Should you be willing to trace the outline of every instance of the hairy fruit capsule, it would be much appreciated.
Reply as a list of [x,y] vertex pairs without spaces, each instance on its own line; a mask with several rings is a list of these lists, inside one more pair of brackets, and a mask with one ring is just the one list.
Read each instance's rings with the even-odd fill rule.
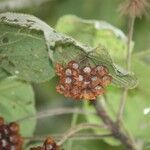
[[96,96],[102,95],[105,91],[105,87],[109,85],[111,83],[112,79],[112,78],[109,74],[109,73],[108,69],[104,66],[100,65],[95,67],[91,67],[90,65],[82,67],[81,68],[80,64],[73,60],[72,59],[64,68],[64,66],[60,64],[56,64],[55,70],[56,68],[56,73],[59,77],[60,78],[59,83],[56,88],[57,92],[64,95],[64,96],[69,97],[75,99],[81,99],[94,100],[98,97]]
[[60,148],[56,143],[51,137],[49,137],[44,141],[43,146],[41,146],[30,148],[30,150],[62,150]]

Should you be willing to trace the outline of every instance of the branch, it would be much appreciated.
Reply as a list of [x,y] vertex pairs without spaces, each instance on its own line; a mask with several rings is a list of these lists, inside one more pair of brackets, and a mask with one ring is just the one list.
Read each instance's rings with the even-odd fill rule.
[[57,108],[46,111],[40,112],[35,115],[29,116],[27,116],[23,118],[16,120],[17,123],[18,121],[18,123],[28,119],[38,119],[46,117],[53,116],[68,114],[73,114],[71,113],[86,115],[94,115],[95,113],[91,111],[92,112],[88,112],[78,108],[69,108],[65,107],[67,108],[63,107],[65,108]]
[[[127,67],[127,71],[129,71],[130,73],[131,68],[131,64],[132,48],[132,40],[134,27],[135,17],[130,17],[129,20],[128,34],[127,49],[126,63]],[[123,114],[125,107],[125,105],[127,97],[128,92],[128,88],[124,88],[122,93],[121,95],[120,104],[117,117],[117,122],[119,123],[122,119]]]
[[66,132],[62,138],[58,143],[58,145],[61,145],[65,142],[71,137],[78,132],[82,130],[88,129],[92,129],[99,128],[97,129],[103,128],[107,129],[103,126],[95,124],[83,123],[78,125],[77,125],[73,127],[70,129],[68,129],[70,130]]
[[[112,134],[100,134],[88,133],[84,133],[80,134],[82,133],[78,134],[80,133],[72,135],[69,139],[74,140],[94,140],[102,138],[107,138],[112,136]],[[40,136],[28,137],[23,137],[24,139],[28,141],[28,140],[33,141],[42,141],[46,139],[44,138],[50,136],[57,140],[59,140],[63,138],[64,134],[51,134],[49,135]]]
[[113,137],[117,139],[124,145],[127,150],[137,150],[137,148],[134,141],[127,135],[123,132],[122,131],[120,127],[113,121],[107,113],[102,104],[100,103],[101,104],[97,104],[97,101],[92,101],[92,103],[96,110],[97,114],[104,123],[108,128],[108,130],[112,133]]

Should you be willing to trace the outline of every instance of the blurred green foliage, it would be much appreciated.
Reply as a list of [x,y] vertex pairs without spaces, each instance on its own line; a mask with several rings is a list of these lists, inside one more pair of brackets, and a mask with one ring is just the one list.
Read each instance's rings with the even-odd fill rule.
[[[82,18],[89,19],[103,20],[106,21],[122,30],[126,33],[127,31],[127,18],[120,15],[120,12],[118,11],[118,7],[120,3],[124,1],[125,0],[104,0],[106,1],[100,0],[54,0],[45,3],[41,6],[22,10],[18,10],[16,11],[23,12],[33,14],[38,17],[50,24],[50,25],[55,26],[56,23],[58,19],[64,15],[69,14],[73,14],[78,16]],[[149,29],[150,23],[150,18],[149,16],[150,12],[148,12],[147,16],[145,16],[141,19],[136,19],[135,26],[134,36],[135,46],[135,51],[139,51],[146,50],[150,47],[150,33]]]
[[[72,14],[87,19],[93,19],[102,20],[106,21],[122,30],[127,33],[127,17],[122,17],[118,11],[118,4],[125,0],[61,0],[51,0],[44,3],[40,6],[32,6],[28,8],[23,9],[19,9],[13,10],[17,12],[33,14],[46,22],[51,26],[55,27],[56,23],[61,16],[68,14]],[[149,84],[149,65],[150,55],[142,56],[142,58],[148,65],[142,63],[137,61],[135,62],[134,67],[135,72],[140,78],[143,84],[134,90],[130,94],[131,98],[127,105],[129,105],[129,113],[135,113],[130,116],[126,109],[125,118],[131,117],[129,125],[133,125],[132,127],[134,134],[135,132],[140,139],[142,134],[145,138],[149,138],[148,128],[144,129],[144,132],[138,130],[140,122],[147,126],[149,123],[144,124],[143,119],[146,120],[141,116],[137,116],[138,113],[142,113],[140,114],[143,115],[142,109],[149,105],[148,98],[149,100],[149,93],[150,89]],[[76,106],[81,107],[81,102],[70,101],[62,96],[57,94],[55,90],[55,87],[57,83],[57,78],[53,78],[51,81],[43,84],[34,84],[34,88],[36,100],[37,111],[42,111],[47,109],[51,109],[57,107],[71,106],[72,107]],[[64,132],[70,127],[71,121],[71,115],[66,116],[62,115],[63,116],[57,117],[39,119],[38,122],[37,127],[35,131],[35,135],[42,135],[50,133]],[[150,20],[149,16],[141,19],[136,19],[135,25],[134,36],[135,47],[134,48],[134,53],[138,52],[142,52],[146,50],[150,49],[150,33],[149,29],[150,25]],[[73,142],[72,150],[79,150],[77,149],[86,150],[101,150],[99,149],[108,150],[122,150],[123,148],[119,146],[117,147],[110,146],[107,144],[99,140],[93,141],[77,141]],[[113,89],[109,96],[115,99],[119,99],[118,95],[113,93],[118,92],[118,89]],[[110,105],[116,108],[118,107],[118,101],[114,100],[115,101],[111,100]],[[85,121],[85,117],[79,117],[78,122],[82,122]],[[141,90],[140,96],[135,94]],[[135,117],[136,122],[133,121]],[[147,122],[150,121],[146,118]],[[30,93],[26,93],[27,96]],[[139,100],[136,102],[137,98]],[[9,11],[9,7],[7,10]],[[33,96],[31,92],[31,96]]]

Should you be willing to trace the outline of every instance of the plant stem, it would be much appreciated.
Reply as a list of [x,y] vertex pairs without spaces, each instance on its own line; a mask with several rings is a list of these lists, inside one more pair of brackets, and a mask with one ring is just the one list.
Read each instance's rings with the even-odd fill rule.
[[[78,114],[76,113],[74,113],[72,117],[71,128],[75,126],[77,122],[78,118]],[[68,140],[67,144],[67,148],[65,149],[70,150],[72,149],[72,140],[70,140],[72,139]]]
[[[126,64],[127,71],[130,72],[131,70],[131,65],[132,49],[132,42],[134,27],[135,17],[131,17],[129,18],[128,33],[127,48]],[[117,122],[119,123],[122,119],[123,114],[125,107],[127,97],[128,93],[128,88],[124,87],[126,88],[123,88],[123,91],[121,95],[120,103],[118,112],[117,117]]]
[[131,69],[131,64],[132,50],[132,42],[134,27],[135,17],[130,17],[129,20],[128,30],[128,34],[127,49],[127,54],[126,61],[127,67],[127,71],[130,71]]
[[58,143],[58,145],[61,145],[65,142],[71,137],[78,132],[82,130],[88,129],[92,129],[99,128],[97,129],[101,128],[105,128],[106,129],[104,126],[95,124],[83,123],[78,125],[77,125],[71,128],[71,130],[70,128],[68,132],[66,132],[62,138]]
[[[93,140],[103,138],[111,137],[113,135],[111,134],[102,134],[88,133],[80,133],[72,135],[69,139],[74,140]],[[28,140],[33,141],[42,141],[42,143],[45,139],[45,138],[50,136],[52,137],[57,141],[58,141],[65,135],[63,134],[52,134],[48,135],[39,136],[27,137],[23,137],[24,139],[28,141]]]
[[137,150],[137,148],[134,141],[127,135],[124,133],[118,125],[118,124],[115,123],[110,117],[107,113],[100,100],[100,104],[98,106],[97,101],[92,101],[92,103],[96,110],[97,114],[104,123],[108,128],[108,130],[112,133],[113,137],[117,139],[124,145],[127,150]]
[[83,109],[76,108],[62,107],[64,108],[59,108],[51,109],[47,111],[40,112],[34,115],[28,116],[25,117],[17,120],[15,121],[19,123],[20,122],[22,122],[29,119],[38,119],[51,116],[55,116],[67,114],[71,114],[74,113],[84,115],[95,115],[95,113],[93,112],[88,111],[90,112],[88,112],[83,110]]

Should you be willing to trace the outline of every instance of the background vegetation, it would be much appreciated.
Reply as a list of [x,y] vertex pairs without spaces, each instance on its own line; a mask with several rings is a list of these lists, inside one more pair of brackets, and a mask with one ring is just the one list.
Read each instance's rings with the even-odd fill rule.
[[[150,145],[149,141],[150,137],[149,131],[150,125],[150,104],[149,99],[150,83],[149,79],[150,73],[150,19],[149,14],[140,19],[136,19],[135,23],[134,34],[133,39],[135,43],[134,51],[134,55],[140,59],[136,59],[132,65],[133,66],[133,70],[142,83],[139,87],[133,90],[129,93],[129,104],[127,101],[127,106],[125,116],[125,124],[130,130],[138,138],[146,139],[146,143],[144,143],[145,150],[150,149]],[[22,5],[18,6],[16,5],[8,7],[4,7],[9,0],[0,0],[0,12],[12,11],[24,13],[31,14],[36,16],[47,23],[51,26],[55,28],[56,24],[60,17],[69,14],[77,15],[79,17],[86,19],[104,20],[120,29],[125,33],[127,33],[127,18],[120,15],[118,10],[118,6],[123,0],[42,0],[46,2],[39,3],[39,0],[35,1],[36,0],[31,1],[29,0],[23,1]],[[35,94],[35,103],[37,112],[41,112],[45,110],[52,110],[60,108],[69,107],[75,108],[78,107],[82,109],[83,105],[81,101],[73,101],[68,99],[63,96],[58,94],[55,89],[57,82],[57,77],[54,77],[53,79],[45,83],[39,84],[32,83]],[[34,133],[35,139],[31,142],[38,143],[42,140],[39,140],[46,135],[54,135],[62,133],[66,131],[74,124],[87,121],[91,122],[91,117],[93,120],[93,116],[86,117],[74,114],[65,115],[46,117],[38,119],[37,120],[36,128]],[[121,145],[111,139],[106,141],[104,140],[75,140],[71,142],[67,142],[64,146],[65,150],[108,150],[121,150],[123,149]],[[111,101],[109,101],[110,108],[118,107],[118,101],[115,100],[120,98],[116,93],[119,93],[118,88],[110,87],[110,94],[107,96],[110,97]],[[27,124],[23,124],[29,128],[24,131],[24,136],[29,135],[25,132],[32,132],[34,127],[33,118],[21,122]],[[27,91],[25,93],[24,89],[20,89],[18,84],[18,90],[27,96],[34,97],[33,94]],[[141,127],[142,129],[139,128],[138,123],[142,123]],[[94,130],[90,130],[91,133],[98,132]],[[0,87],[4,87],[3,83],[1,83]],[[26,111],[31,110],[27,107]],[[3,113],[0,109],[0,114],[4,114]],[[147,109],[148,113],[144,113]],[[88,107],[87,109],[93,109]],[[109,114],[112,114],[111,110]],[[142,92],[140,91],[142,87]],[[143,142],[140,143],[143,145]],[[71,120],[75,120],[74,122]]]

